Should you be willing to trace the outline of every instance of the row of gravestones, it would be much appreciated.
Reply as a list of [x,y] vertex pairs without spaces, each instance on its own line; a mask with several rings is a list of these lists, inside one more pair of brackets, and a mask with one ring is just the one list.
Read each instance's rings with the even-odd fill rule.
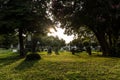
[[[56,52],[54,53],[58,55],[59,54],[58,50],[59,51],[58,47],[55,47],[54,51]],[[51,54],[52,52],[52,47],[48,47],[48,54]]]

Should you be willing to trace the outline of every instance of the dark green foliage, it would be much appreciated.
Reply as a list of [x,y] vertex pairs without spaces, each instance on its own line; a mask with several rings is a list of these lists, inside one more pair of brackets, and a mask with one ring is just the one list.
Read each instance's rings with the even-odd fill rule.
[[1,35],[0,36],[0,47],[5,48],[10,48],[11,45],[13,45],[13,47],[16,47],[18,43],[18,39],[16,35],[12,34],[3,34]]
[[34,60],[40,60],[41,58],[41,56],[39,54],[35,53],[31,53],[27,55],[25,60],[27,61]]
[[90,42],[86,40],[86,41],[83,42],[84,46],[89,46],[90,44]]
[[23,56],[24,45],[24,41],[23,34],[26,34],[26,36],[28,32],[30,32],[34,34],[36,32],[38,32],[42,34],[46,33],[46,31],[50,24],[52,23],[50,19],[49,18],[49,17],[46,12],[47,10],[47,2],[50,0],[0,0],[0,34],[12,33],[16,31],[19,32],[19,36],[20,50],[20,55]]
[[[103,55],[108,56],[110,54],[116,54],[111,52],[111,51],[113,48],[111,47],[115,47],[117,44],[120,32],[120,22],[119,24],[120,18],[120,1],[118,0],[70,0],[53,0],[53,4],[52,6],[53,14],[55,15],[55,19],[61,22],[62,26],[62,27],[66,28],[66,33],[69,34],[73,34],[73,32],[77,32],[77,30],[79,35],[79,31],[78,31],[81,26],[83,26],[87,27],[94,32],[95,35],[102,49]],[[114,48],[114,51],[115,53],[117,48]]]
[[[46,13],[47,7],[47,1],[45,0],[39,0],[41,1],[35,0],[37,1],[29,0],[7,0],[5,1],[1,1],[1,4],[0,4],[2,7],[0,9],[0,13],[1,11],[0,16],[1,14],[0,19],[0,24],[1,22],[0,27],[1,29],[0,30],[3,31],[7,30],[12,31],[14,31],[14,29],[23,28],[24,32],[28,31],[32,32],[37,31],[42,33],[43,31],[49,24],[50,23],[50,19],[48,18]],[[6,4],[3,3],[7,2],[6,3]],[[43,25],[44,27],[44,28],[43,30]]]
[[65,40],[61,39],[57,38],[59,37],[47,36],[42,36],[41,40],[41,44],[47,46],[60,47],[65,46]]

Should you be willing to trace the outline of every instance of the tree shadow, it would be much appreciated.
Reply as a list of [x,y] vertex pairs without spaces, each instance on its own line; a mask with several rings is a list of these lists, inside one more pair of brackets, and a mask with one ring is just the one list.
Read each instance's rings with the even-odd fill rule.
[[34,64],[38,62],[39,60],[28,61],[24,60],[19,64],[19,65],[15,67],[15,71],[16,70],[20,71],[28,69],[34,66]]
[[98,57],[109,58],[114,58],[112,59],[116,58],[120,58],[119,56],[108,56],[110,55],[106,56],[102,55],[98,54],[99,55],[94,55],[94,57]]
[[0,58],[0,67],[6,66],[11,64],[19,60],[20,58],[21,60],[20,56],[16,55],[12,56],[14,55],[11,56]]

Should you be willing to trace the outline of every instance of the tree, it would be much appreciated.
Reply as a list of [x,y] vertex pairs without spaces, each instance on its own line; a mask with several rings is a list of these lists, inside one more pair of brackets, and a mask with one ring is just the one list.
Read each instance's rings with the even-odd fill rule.
[[11,45],[16,46],[18,42],[18,39],[16,35],[12,34],[3,34],[1,35],[0,36],[0,43],[1,47],[0,45],[1,48],[6,48],[7,49],[11,47]]
[[113,49],[118,41],[120,29],[119,27],[120,25],[119,21],[120,19],[120,1],[118,0],[70,0],[72,1],[66,0],[53,0],[52,3],[52,9],[55,21],[60,21],[62,25],[62,27],[66,28],[66,33],[70,34],[75,32],[82,26],[88,27],[89,29],[93,31],[96,37],[99,42],[102,49],[103,55],[107,56],[113,54],[112,52],[116,53],[116,49]]
[[44,33],[46,29],[51,22],[47,15],[46,10],[47,12],[47,1],[49,0],[1,0],[0,3],[0,16],[1,14],[0,19],[0,28],[1,32],[7,34],[5,33],[10,33],[15,31],[16,29],[19,33],[19,37],[20,49],[20,56],[24,56],[25,55],[24,50],[23,38],[23,34],[25,34],[29,32],[32,32],[34,35],[34,32]]
[[57,38],[59,37],[47,36],[45,36],[41,38],[42,45],[43,43],[45,47],[46,46],[50,46],[57,47],[55,46],[61,47],[65,46],[65,40],[61,39]]

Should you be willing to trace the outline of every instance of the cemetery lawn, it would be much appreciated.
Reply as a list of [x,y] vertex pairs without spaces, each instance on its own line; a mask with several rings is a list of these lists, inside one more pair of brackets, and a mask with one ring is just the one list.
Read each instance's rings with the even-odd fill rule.
[[84,52],[74,55],[73,55],[69,52],[60,52],[60,55],[54,55],[56,54],[48,55],[47,56],[47,52],[43,52],[39,53],[41,55],[42,59],[37,61],[24,61],[24,59],[20,59],[17,53],[13,53],[9,50],[0,50],[0,80],[120,80],[120,58],[119,58],[106,57],[96,56],[101,53],[95,53],[91,56]]

